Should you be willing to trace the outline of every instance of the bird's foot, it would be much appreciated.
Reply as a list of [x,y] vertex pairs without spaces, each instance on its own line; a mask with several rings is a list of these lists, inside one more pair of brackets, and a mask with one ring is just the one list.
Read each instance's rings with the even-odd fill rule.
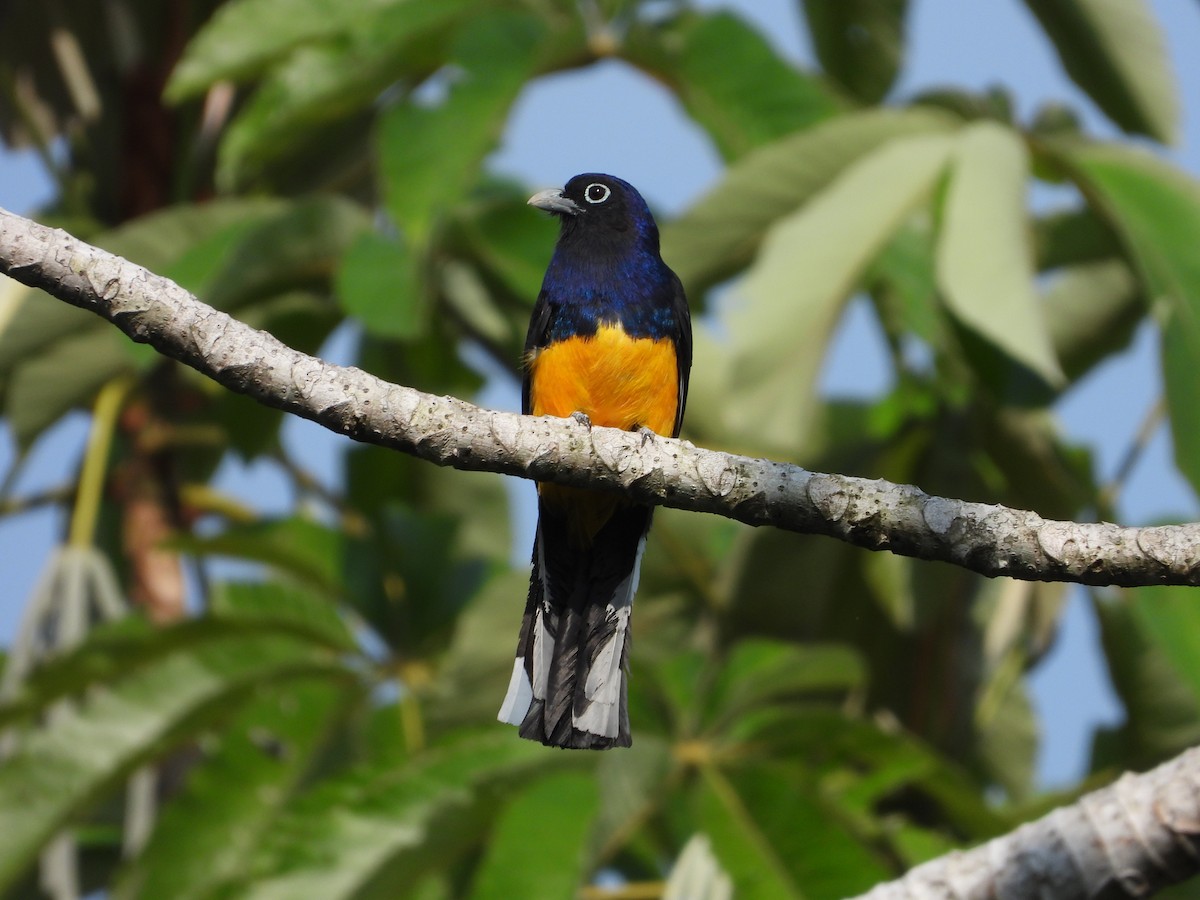
[[635,426],[632,430],[641,437],[641,445],[643,448],[649,443],[653,442],[658,438],[658,434],[652,430],[640,424]]
[[592,423],[589,417],[583,411],[575,411],[569,416],[579,424],[590,430],[592,427]]

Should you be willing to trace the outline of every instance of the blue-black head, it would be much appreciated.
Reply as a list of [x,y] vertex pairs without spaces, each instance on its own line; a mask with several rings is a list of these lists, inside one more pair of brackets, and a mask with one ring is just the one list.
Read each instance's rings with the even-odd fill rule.
[[554,214],[561,220],[560,249],[577,248],[598,255],[616,255],[633,251],[649,252],[657,256],[659,249],[658,230],[647,204],[635,188],[627,182],[614,176],[598,173],[584,173],[571,178],[563,188],[542,191],[530,198],[529,204]]

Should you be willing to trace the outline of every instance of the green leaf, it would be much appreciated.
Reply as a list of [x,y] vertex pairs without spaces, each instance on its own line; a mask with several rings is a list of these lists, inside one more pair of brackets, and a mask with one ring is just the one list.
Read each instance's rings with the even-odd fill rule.
[[404,244],[373,232],[367,232],[360,235],[344,256],[337,277],[337,293],[346,312],[358,318],[369,332],[382,337],[403,340],[419,337],[427,331],[429,311],[428,296],[419,278],[412,253]]
[[204,555],[219,555],[265,563],[293,576],[302,584],[332,596],[340,596],[344,590],[341,580],[344,550],[342,532],[305,518],[294,517],[240,525],[229,525],[220,533],[210,536],[190,536],[173,539],[172,546],[187,552]]
[[[478,5],[478,0],[442,0],[436,4],[405,0],[359,15],[343,29],[299,48],[273,67],[230,125],[220,147],[218,183],[230,187],[260,177],[275,185],[288,182],[288,169],[281,176],[279,162],[303,165],[306,155],[314,157],[313,164],[324,167],[358,151],[363,134],[354,124],[373,117],[381,93],[409,86],[443,66],[454,27]],[[304,189],[311,189],[314,173],[311,165],[300,177]],[[330,146],[339,148],[331,155]]]
[[840,105],[819,80],[800,72],[779,57],[765,38],[734,13],[722,11],[706,15],[686,14],[669,21],[631,30],[621,47],[622,56],[672,87],[690,116],[707,131],[726,160],[735,159],[763,143],[827,119],[839,111]]
[[1075,382],[1100,362],[1128,347],[1147,310],[1129,263],[1121,259],[1108,260],[1068,267],[1055,274],[1045,291],[1043,301],[1047,327],[1054,352],[1070,382]]
[[890,876],[888,870],[826,810],[793,766],[758,761],[754,765],[733,771],[705,767],[698,805],[697,828],[712,838],[714,850],[722,866],[730,873],[738,895],[757,897],[852,897]]
[[395,0],[366,0],[350,5],[333,0],[236,0],[221,5],[192,39],[172,75],[165,92],[167,99],[176,102],[199,93],[217,81],[243,79],[260,72],[274,60],[300,44],[347,31],[358,20],[395,4]]
[[276,819],[307,772],[335,720],[341,715],[349,692],[326,681],[302,681],[264,687],[219,736],[205,743],[206,757],[190,771],[185,789],[167,804],[146,847],[119,877],[113,896],[126,899],[168,897],[184,900],[208,898],[221,882],[244,875],[260,840]]
[[1195,235],[1200,234],[1200,183],[1146,152],[1125,147],[1064,143],[1053,148],[1073,176],[1116,231],[1136,265],[1145,296],[1153,302],[1162,322],[1164,378],[1177,466],[1196,490],[1200,488],[1200,404],[1195,404],[1194,377],[1200,365],[1200,254],[1195,253]]
[[1099,733],[1093,751],[1092,768],[1139,769],[1150,767],[1200,741],[1200,700],[1194,688],[1194,675],[1177,669],[1161,644],[1148,632],[1148,624],[1157,617],[1156,627],[1163,623],[1178,624],[1179,618],[1174,615],[1180,607],[1167,606],[1163,612],[1143,610],[1142,588],[1129,592],[1133,603],[1120,598],[1109,600],[1093,597],[1101,629],[1101,638],[1112,684],[1125,707],[1126,720],[1115,733]]
[[387,209],[413,247],[423,246],[437,218],[454,206],[478,180],[480,164],[495,145],[503,129],[508,110],[528,78],[537,70],[545,31],[539,19],[522,13],[494,12],[473,19],[465,25],[456,42],[451,58],[460,73],[444,102],[434,106],[420,106],[410,99],[383,114],[379,126],[379,155]]
[[743,298],[727,317],[733,353],[730,386],[737,400],[729,404],[728,422],[732,431],[757,435],[763,446],[783,451],[798,447],[805,433],[816,402],[816,381],[830,336],[846,300],[858,284],[866,267],[914,209],[927,198],[953,151],[954,139],[939,134],[894,139],[848,168],[804,207],[773,226],[738,292]]
[[803,5],[808,21],[808,28],[818,60],[827,72],[859,100],[867,104],[877,103],[886,95],[894,82],[902,62],[904,50],[904,27],[908,4],[907,0],[805,0]]
[[481,838],[499,803],[540,777],[590,762],[588,755],[560,753],[518,738],[510,730],[490,728],[484,735],[467,735],[450,745],[433,749],[408,765],[356,772],[328,781],[301,802],[274,828],[260,874],[236,894],[249,900],[287,900],[304,895],[329,900],[395,897],[397,885],[415,884],[422,875],[450,861]]
[[[210,599],[210,615],[215,621],[251,626],[256,624],[294,633],[340,651],[354,651],[359,644],[330,600],[304,587],[281,582],[256,581],[252,582],[222,582],[213,587]],[[290,520],[293,529],[289,535],[301,549],[305,546],[315,547],[313,556],[324,556],[330,553],[322,531],[305,533],[304,520]]]
[[206,722],[215,713],[229,710],[249,687],[274,679],[320,673],[340,679],[347,676],[325,649],[294,637],[230,637],[171,654],[112,683],[107,690],[90,695],[71,709],[64,709],[44,727],[21,733],[16,751],[0,770],[0,829],[6,837],[0,849],[0,887],[11,884],[33,860],[44,843],[74,815],[84,810],[142,763]]
[[585,842],[598,802],[597,789],[592,775],[572,772],[544,777],[513,800],[501,815],[491,832],[484,857],[470,896],[474,900],[508,900],[515,897],[551,900],[573,896],[584,882]]
[[1195,592],[1189,589],[1175,586],[1150,586],[1133,590],[1131,609],[1147,635],[1161,650],[1165,657],[1200,704],[1200,608],[1195,601]]
[[252,301],[299,289],[319,290],[327,286],[343,254],[371,226],[367,212],[356,203],[336,195],[319,195],[299,199],[247,231],[235,245],[207,287],[204,300],[217,308],[228,310],[237,309]]
[[759,639],[743,639],[735,645],[721,667],[712,690],[710,713],[715,720],[728,722],[762,705],[796,699],[805,695],[844,694],[852,689],[865,686],[865,670],[857,654],[844,646],[807,644],[802,646],[782,642]]
[[991,122],[979,122],[965,128],[956,151],[952,177],[944,203],[944,219],[937,251],[938,280],[950,311],[965,325],[1052,385],[1060,385],[1064,379],[1051,345],[1039,299],[1034,288],[1034,272],[1025,211],[1025,194],[1029,168],[1028,154],[1020,138],[1008,128]]
[[1150,3],[1145,0],[1026,0],[1026,5],[1039,20],[1056,49],[1068,74],[1114,122],[1127,131],[1142,133],[1168,143],[1175,141],[1179,127],[1179,104],[1165,40]]
[[914,135],[944,133],[954,128],[954,119],[935,111],[917,109],[904,111],[876,110],[845,114],[752,151],[727,169],[721,182],[679,218],[662,228],[663,256],[676,270],[691,295],[697,299],[702,290],[749,263],[770,226],[812,199],[848,168],[892,140]]

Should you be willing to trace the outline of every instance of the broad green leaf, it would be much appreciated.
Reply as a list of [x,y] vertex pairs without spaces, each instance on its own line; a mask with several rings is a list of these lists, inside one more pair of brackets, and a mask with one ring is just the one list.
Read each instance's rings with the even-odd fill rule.
[[427,329],[429,311],[428,296],[416,270],[416,260],[403,242],[389,239],[374,232],[362,233],[347,250],[337,274],[337,293],[344,309],[359,320],[367,330],[378,336],[403,340],[421,336]]
[[1175,141],[1179,127],[1179,103],[1165,39],[1149,0],[1026,0],[1026,5],[1039,20],[1053,43],[1068,74],[1114,122],[1127,131],[1142,133],[1168,143]]
[[1154,642],[1183,682],[1187,684],[1196,700],[1200,704],[1200,608],[1195,601],[1195,592],[1187,588],[1174,586],[1148,586],[1131,591],[1131,611],[1138,620],[1147,636]]
[[1129,346],[1136,328],[1148,310],[1129,264],[1121,259],[1111,259],[1072,266],[1055,273],[1043,295],[1044,312],[1051,343],[1069,381],[1074,382],[1100,362]]
[[589,774],[569,772],[540,779],[513,800],[499,817],[490,834],[486,851],[469,896],[474,900],[508,900],[519,897],[529,900],[553,900],[573,896],[584,882],[585,839],[591,827],[598,801],[595,779]]
[[[340,651],[353,651],[358,647],[355,638],[331,602],[305,586],[271,581],[224,582],[213,586],[210,599],[210,616],[218,622],[252,626],[257,624],[284,631],[291,631]],[[323,556],[329,553],[321,531],[305,534],[305,520],[290,520],[297,547],[311,546],[316,548],[312,556]]]
[[336,597],[343,593],[341,578],[344,552],[344,535],[335,529],[308,519],[294,517],[239,525],[230,525],[216,535],[180,537],[171,542],[177,548],[194,554],[226,556],[268,564],[296,578],[307,587]]
[[779,220],[803,206],[851,166],[892,140],[920,134],[946,133],[955,127],[954,119],[935,111],[915,109],[903,111],[881,110],[848,113],[756,149],[728,167],[721,182],[678,219],[666,225],[662,231],[663,257],[674,267],[691,295],[697,296],[705,288],[749,263],[768,229]]
[[[166,97],[177,102],[199,93],[217,81],[242,79],[260,72],[273,61],[300,44],[349,31],[356,20],[397,4],[397,0],[366,0],[350,5],[334,0],[235,0],[220,6],[189,43],[166,88]],[[427,5],[409,0],[407,6]]]
[[721,666],[709,698],[710,714],[717,723],[726,723],[755,708],[773,702],[794,701],[805,695],[841,695],[864,684],[865,672],[859,657],[850,649],[843,646],[807,644],[802,646],[776,641],[747,639],[737,642]]
[[889,872],[818,799],[813,787],[793,766],[757,761],[752,765],[732,770],[705,767],[699,792],[696,828],[711,837],[718,860],[731,876],[739,897],[845,897],[854,895],[889,877]]
[[356,203],[335,195],[320,195],[299,199],[247,231],[235,245],[205,290],[205,301],[218,308],[232,310],[255,300],[298,289],[321,289],[330,282],[342,255],[370,226],[369,213]]
[[411,100],[396,105],[381,116],[379,138],[379,155],[387,209],[413,247],[423,246],[436,220],[466,194],[478,180],[480,165],[500,137],[510,106],[528,78],[537,71],[545,32],[540,20],[522,13],[494,12],[468,21],[455,43],[452,59],[460,74],[449,87],[449,95],[439,104],[424,107]]
[[529,191],[506,190],[502,195],[472,204],[452,223],[451,238],[455,247],[466,254],[496,278],[501,280],[511,295],[522,303],[522,311],[526,318],[537,296],[558,233],[558,223],[550,216],[534,214],[526,202]]
[[249,688],[266,681],[308,673],[340,678],[347,676],[326,649],[292,637],[232,637],[173,654],[137,671],[50,720],[46,726],[21,733],[16,750],[0,770],[0,829],[6,837],[0,848],[0,886],[8,885],[29,865],[45,842],[74,815],[85,809],[139,765],[196,728],[217,712],[229,710]]
[[1036,218],[1032,221],[1034,248],[1039,272],[1080,264],[1098,262],[1108,259],[1120,252],[1121,245],[1111,225],[1091,206],[1054,213]]
[[397,885],[417,884],[419,877],[448,862],[481,839],[499,804],[539,778],[591,762],[589,755],[557,752],[519,738],[509,729],[491,729],[484,735],[466,735],[449,746],[432,749],[408,765],[352,773],[326,782],[296,805],[272,831],[260,874],[236,894],[247,900],[288,900],[305,895],[324,900],[394,898]]
[[908,5],[907,0],[804,0],[803,6],[807,19],[809,32],[817,57],[826,71],[860,101],[869,104],[878,102],[888,93],[898,73],[904,54],[904,28]]
[[327,682],[302,680],[295,683],[265,686],[221,734],[205,742],[206,757],[190,771],[185,788],[167,804],[146,847],[120,876],[112,896],[125,899],[169,897],[181,900],[208,898],[220,883],[246,874],[256,848],[314,762],[314,758],[347,700],[347,691]]
[[[1100,733],[1093,748],[1092,768],[1139,769],[1148,768],[1200,741],[1200,698],[1195,691],[1194,674],[1178,670],[1164,648],[1148,631],[1147,623],[1157,615],[1153,610],[1147,615],[1137,608],[1143,603],[1142,589],[1135,589],[1130,600],[1124,595],[1108,599],[1093,597],[1101,631],[1101,638],[1111,681],[1125,708],[1126,720],[1116,732]],[[1169,607],[1159,615],[1159,622],[1167,622],[1175,611]]]
[[1200,256],[1195,249],[1195,236],[1200,233],[1200,183],[1148,153],[1118,146],[1064,143],[1053,148],[1120,237],[1137,268],[1143,292],[1162,322],[1164,378],[1177,466],[1195,488],[1200,487],[1200,405],[1195,402],[1195,374],[1200,364]]
[[447,47],[457,25],[478,5],[478,0],[441,0],[437,3],[406,0],[392,2],[375,12],[358,16],[347,30],[299,48],[273,67],[232,122],[219,148],[218,183],[231,187],[259,176],[272,185],[288,184],[289,170],[280,171],[280,162],[303,165],[307,156],[316,157],[299,179],[305,190],[323,179],[313,165],[324,167],[344,157],[351,165],[364,135],[353,124],[371,118],[382,93],[408,88],[446,63]]
[[1063,377],[1049,340],[1040,300],[1035,291],[1032,252],[1029,244],[1025,202],[1029,163],[1028,154],[1019,136],[1006,127],[985,121],[965,128],[955,154],[953,171],[944,204],[942,228],[937,250],[937,274],[948,307],[959,321],[1052,385],[1062,384]]
[[726,160],[736,159],[757,146],[795,130],[806,128],[835,114],[841,105],[819,80],[798,70],[779,57],[765,38],[732,12],[721,11],[706,15],[687,14],[669,21],[631,30],[621,47],[622,56],[666,83],[677,94],[691,117],[707,131]]
[[811,418],[816,399],[816,382],[830,335],[846,302],[869,263],[911,213],[928,196],[954,149],[954,139],[937,134],[894,139],[852,165],[801,209],[772,226],[755,261],[738,290],[739,299],[727,317],[733,352],[729,379],[734,401],[729,404],[728,424],[735,431],[753,435],[764,446],[784,451],[798,447]]

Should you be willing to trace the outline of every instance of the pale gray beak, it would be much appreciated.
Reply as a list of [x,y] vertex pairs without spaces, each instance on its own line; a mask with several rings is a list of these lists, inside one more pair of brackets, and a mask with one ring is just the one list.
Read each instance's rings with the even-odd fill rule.
[[564,196],[561,189],[548,189],[535,194],[527,201],[528,205],[559,215],[577,215],[585,211],[572,200]]

